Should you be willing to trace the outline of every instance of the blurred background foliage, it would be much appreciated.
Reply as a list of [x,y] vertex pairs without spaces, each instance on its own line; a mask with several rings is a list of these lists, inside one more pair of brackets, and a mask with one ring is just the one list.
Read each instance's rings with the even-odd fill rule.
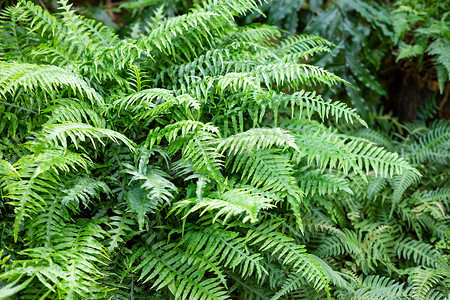
[[439,107],[439,117],[448,118],[450,114],[449,98],[450,44],[449,14],[450,8],[450,1],[422,0],[373,1],[351,0],[327,1],[323,0],[297,1],[293,0],[275,0],[261,8],[262,12],[246,18],[245,22],[259,20],[280,26],[289,34],[303,32],[322,36],[339,46],[335,51],[318,57],[315,63],[325,66],[353,84],[353,88],[345,85],[329,93],[349,102],[357,108],[361,114],[367,117],[369,107],[384,106],[402,120],[410,121],[417,118],[416,111],[425,101],[436,102]]
[[[320,35],[338,46],[330,53],[315,56],[312,63],[323,66],[350,82],[352,86],[343,85],[322,91],[325,96],[343,101],[355,107],[364,118],[386,111],[401,121],[412,121],[418,118],[417,111],[423,105],[436,106],[436,117],[446,119],[450,118],[449,85],[450,61],[450,1],[434,0],[377,0],[373,1],[359,0],[273,0],[262,5],[259,10],[240,19],[240,24],[248,24],[258,22],[278,26],[283,29],[285,36],[301,33]],[[117,30],[120,35],[135,35],[165,16],[175,16],[186,12],[201,0],[153,0],[119,1],[115,0],[95,1],[77,0],[72,2],[79,12]],[[52,12],[58,8],[56,0],[33,0]],[[13,4],[14,0],[8,0],[4,4]]]

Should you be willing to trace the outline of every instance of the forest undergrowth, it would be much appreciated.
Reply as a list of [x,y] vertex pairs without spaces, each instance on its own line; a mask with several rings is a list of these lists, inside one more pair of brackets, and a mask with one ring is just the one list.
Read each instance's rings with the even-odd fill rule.
[[168,16],[164,4],[154,6],[145,22],[130,23],[122,32],[79,14],[67,0],[59,0],[56,14],[30,1],[21,0],[1,11],[0,30],[0,299],[384,299],[450,299],[449,199],[450,195],[450,123],[446,120],[432,120],[438,109],[431,99],[422,106],[414,122],[400,123],[388,113],[368,107],[363,119],[354,107],[322,95],[324,89],[343,84],[350,89],[357,87],[323,67],[310,63],[316,55],[333,52],[336,45],[319,36],[303,34],[283,38],[279,27],[261,24],[239,26],[234,19],[255,10],[262,3],[252,0],[205,0],[184,14]]

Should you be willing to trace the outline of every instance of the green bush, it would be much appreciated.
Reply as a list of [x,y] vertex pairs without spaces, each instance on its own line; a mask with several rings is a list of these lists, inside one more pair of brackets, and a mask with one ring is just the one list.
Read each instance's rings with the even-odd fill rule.
[[1,12],[0,109],[0,205],[1,223],[0,298],[41,299],[77,299],[81,298],[118,299],[259,299],[302,298],[443,299],[448,294],[449,268],[444,251],[448,228],[448,158],[450,126],[447,122],[407,124],[403,130],[410,132],[404,139],[376,130],[392,126],[384,116],[372,115],[369,124],[345,104],[324,99],[314,89],[348,82],[323,68],[302,61],[312,55],[333,50],[334,45],[319,36],[299,35],[280,41],[280,29],[265,25],[238,26],[233,19],[260,5],[253,0],[204,1],[188,13],[168,18],[162,6],[153,10],[147,22],[137,22],[128,36],[119,37],[114,30],[77,14],[66,0],[61,0],[59,12],[54,15],[26,0]]

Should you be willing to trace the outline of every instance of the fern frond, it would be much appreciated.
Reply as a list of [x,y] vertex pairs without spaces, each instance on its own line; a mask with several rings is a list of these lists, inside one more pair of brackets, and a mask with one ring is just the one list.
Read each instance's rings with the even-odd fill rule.
[[[425,202],[424,200],[424,202],[416,206],[412,211],[414,214],[418,214],[427,213],[432,216],[433,219],[438,220],[446,220],[447,216],[446,209],[444,205],[438,202]],[[428,227],[432,230],[433,227],[435,227],[435,224],[425,224],[429,226],[426,227]]]
[[163,100],[166,101],[171,102],[175,100],[174,92],[169,90],[163,89],[145,89],[129,95],[124,98],[117,99],[114,103],[114,106],[123,109],[127,110],[131,107],[130,111],[134,112],[139,111],[143,109],[147,109],[155,107],[155,100],[159,101]]
[[249,230],[246,238],[250,245],[258,244],[261,251],[271,251],[271,255],[276,256],[284,265],[290,265],[295,272],[297,277],[291,279],[296,282],[298,282],[297,276],[303,277],[307,282],[312,284],[316,290],[320,290],[324,289],[329,295],[329,280],[325,275],[321,266],[310,254],[306,253],[303,245],[296,244],[293,239],[275,230],[276,228],[280,226],[280,222],[274,223],[265,222],[255,228]]
[[17,283],[19,282],[21,278],[20,277],[17,279],[11,282],[4,285],[4,286],[0,287],[0,295],[3,299],[7,299],[16,295],[22,290],[26,288],[34,279],[34,275],[25,281],[19,284]]
[[330,280],[328,281],[337,287],[347,290],[350,290],[355,282],[353,278],[339,271],[334,270],[332,266],[320,258],[312,254],[310,254],[315,261],[321,266],[325,276]]
[[287,278],[283,285],[282,285],[280,290],[278,290],[276,294],[271,298],[269,299],[274,300],[275,300],[279,299],[287,294],[288,294],[308,284],[305,278],[296,273],[291,273]]
[[30,1],[22,0],[18,0],[19,4],[18,7],[20,7],[27,11],[27,12],[33,16],[32,24],[34,30],[39,32],[42,36],[44,32],[53,34],[54,36],[60,32],[65,32],[65,31],[62,25],[55,16],[51,14],[48,10],[44,10],[41,6],[37,5]]
[[297,88],[299,85],[308,86],[320,84],[324,84],[330,87],[333,85],[340,83],[344,83],[348,84],[348,82],[334,74],[322,68],[313,65],[292,63],[292,62],[285,63],[281,62],[257,66],[250,74],[259,78],[269,89],[275,86],[282,86],[286,83],[293,88]]
[[79,95],[82,97],[86,96],[90,100],[98,105],[103,106],[104,102],[101,96],[79,75],[71,71],[54,66],[46,65],[25,64],[0,62],[0,94],[3,98],[8,94],[14,95],[21,87],[26,92],[31,92],[35,90],[40,90],[50,94],[55,91],[65,90]]
[[324,51],[329,52],[335,45],[327,40],[319,36],[311,35],[301,34],[299,35],[295,35],[283,40],[280,45],[276,52],[283,54],[304,53],[313,49],[317,49],[317,47],[323,47]]
[[111,192],[108,186],[105,182],[88,177],[82,177],[80,176],[73,181],[68,184],[66,189],[61,190],[64,196],[62,197],[61,202],[63,205],[74,204],[78,207],[80,202],[86,207],[88,207],[91,198],[97,197],[98,199],[100,191],[107,195]]
[[313,56],[318,53],[325,52],[331,52],[331,49],[326,46],[316,46],[305,51],[297,53],[285,55],[280,59],[285,63],[294,62],[300,62],[303,60],[308,60]]
[[405,58],[408,58],[420,56],[424,54],[426,45],[422,44],[409,45],[409,44],[404,43],[400,43],[399,49],[399,53],[396,59],[396,62]]
[[242,153],[234,157],[232,172],[242,172],[241,180],[248,182],[252,185],[266,191],[280,192],[286,195],[292,195],[300,200],[304,195],[301,189],[298,188],[297,180],[293,176],[293,168],[288,159],[271,150],[265,150],[248,153]]
[[156,167],[151,167],[153,168],[148,168],[146,173],[144,174],[133,168],[129,168],[126,172],[132,176],[130,183],[134,181],[140,181],[142,188],[148,191],[148,196],[151,198],[155,198],[163,200],[169,203],[171,198],[173,198],[173,194],[177,189],[174,184],[169,181],[170,176],[165,172]]
[[413,184],[418,182],[421,176],[414,172],[410,170],[405,170],[401,175],[397,175],[392,178],[392,183],[394,191],[392,195],[392,200],[393,198],[394,203],[398,203],[400,200],[405,191]]
[[[325,239],[322,240],[320,245],[316,250],[314,253],[320,257],[328,257],[341,255],[347,252],[340,237],[345,235],[346,234],[342,232],[338,232],[341,234],[337,235],[333,235],[329,236]],[[356,243],[359,244],[359,242]]]
[[195,300],[199,299],[212,300],[222,300],[229,299],[227,293],[223,288],[220,281],[215,277],[204,279],[204,272],[198,260],[189,259],[186,253],[181,252],[176,249],[174,244],[169,244],[157,243],[149,249],[138,254],[141,256],[141,263],[134,269],[141,272],[139,280],[143,280],[144,283],[150,280],[154,281],[152,288],[161,289],[167,286],[177,300],[181,297]]
[[134,118],[141,119],[151,120],[159,115],[167,113],[170,109],[174,107],[185,108],[184,110],[186,114],[191,116],[193,115],[189,112],[189,108],[193,108],[199,111],[200,107],[200,103],[193,97],[187,94],[183,94],[178,96],[170,101],[167,101],[153,106],[153,108],[151,104],[146,110],[138,112]]
[[165,75],[172,79],[172,83],[176,83],[182,79],[188,84],[192,81],[191,77],[201,76],[206,77],[210,76],[213,77],[232,72],[249,72],[253,67],[257,65],[257,62],[252,61],[252,57],[247,57],[246,52],[259,47],[256,44],[248,42],[236,42],[234,41],[223,48],[208,50],[203,54],[196,58],[191,60],[187,63],[176,65],[162,71],[158,76],[156,80],[164,80]]
[[243,213],[246,215],[241,221],[244,223],[249,220],[253,223],[258,221],[258,214],[260,210],[267,209],[274,207],[271,203],[273,200],[258,193],[257,189],[247,188],[242,188],[240,189],[233,189],[217,195],[217,197],[215,198],[204,197],[201,201],[196,203],[189,211],[188,214],[195,211],[203,209],[201,215],[208,211],[219,209],[219,210],[215,215],[213,222],[218,218],[224,215],[223,223],[226,223],[231,216],[239,215]]
[[223,153],[228,149],[228,155],[234,155],[261,149],[269,149],[274,146],[286,148],[289,147],[298,150],[294,137],[288,131],[278,128],[264,129],[266,128],[259,128],[257,129],[251,129],[227,138],[221,141],[218,145],[217,149]]
[[354,293],[351,298],[352,300],[361,299],[385,300],[396,299],[403,299],[408,295],[404,289],[404,283],[401,284],[389,278],[376,275],[371,275],[366,277],[363,281],[361,285]]
[[37,216],[30,221],[28,225],[30,229],[33,229],[33,234],[36,242],[44,242],[45,247],[49,247],[53,246],[54,240],[56,235],[62,231],[66,223],[70,218],[69,212],[66,206],[61,203],[58,199],[45,199],[46,203],[44,209],[38,211]]
[[42,112],[50,114],[49,118],[47,123],[62,123],[66,122],[79,123],[85,123],[93,125],[95,127],[105,127],[104,123],[105,123],[104,119],[87,103],[72,98],[64,99],[61,98],[54,102],[55,104],[46,107]]
[[446,69],[448,74],[449,72],[450,74],[450,55],[446,49],[450,46],[450,42],[446,39],[443,38],[439,38],[434,41],[428,46],[427,51],[430,55],[436,55],[436,59],[438,63],[443,65]]
[[183,138],[187,136],[191,133],[194,133],[198,130],[202,130],[217,135],[219,134],[219,129],[216,127],[208,123],[206,124],[198,121],[188,120],[183,120],[168,125],[162,128],[158,127],[153,130],[149,132],[147,140],[149,140],[151,144],[155,143],[159,144],[164,137],[169,143],[172,142],[179,137]]
[[238,41],[241,42],[245,42],[256,43],[263,46],[269,46],[273,45],[272,39],[276,39],[280,37],[280,30],[277,26],[273,26],[266,24],[252,24],[244,27],[239,28],[234,32],[227,37],[224,42],[227,43]]
[[245,73],[229,73],[219,81],[218,86],[222,91],[226,89],[226,87],[233,83],[234,90],[242,89],[247,90],[255,87],[258,89],[260,81],[264,83],[269,90],[274,86],[282,86],[286,83],[293,88],[296,88],[300,85],[309,86],[319,84],[324,84],[331,86],[340,83],[347,83],[346,81],[322,68],[311,65],[288,62],[288,63],[279,62],[270,64],[257,66],[252,71]]
[[139,230],[143,230],[144,218],[145,214],[149,212],[155,213],[157,206],[163,202],[170,203],[174,196],[174,194],[177,190],[176,186],[169,180],[170,176],[165,172],[156,167],[148,168],[145,173],[142,172],[128,165],[126,172],[132,176],[130,184],[134,181],[138,181],[140,184],[140,188],[135,188],[128,192],[126,197],[129,207],[129,211],[137,214],[137,217],[139,226]]
[[232,2],[224,0],[208,0],[203,2],[203,9],[207,10],[216,11],[221,11],[221,15],[225,18],[229,17],[242,15],[250,10],[257,8],[259,4],[263,4],[261,0],[244,0],[232,1]]
[[149,80],[148,77],[148,73],[144,70],[135,65],[131,64],[127,72],[128,78],[127,77],[127,82],[133,92],[139,92],[143,90],[144,86],[148,85]]
[[444,204],[447,204],[447,208],[449,205],[448,199],[450,199],[450,189],[448,188],[436,188],[438,189],[427,191],[425,191],[421,193],[421,198],[422,198],[424,202],[432,202],[436,201],[441,202]]
[[348,182],[343,178],[330,174],[322,174],[316,170],[311,171],[302,172],[298,178],[300,188],[305,192],[305,196],[314,196],[315,192],[320,195],[329,194],[335,193],[340,190],[344,191],[350,194],[353,194],[353,192],[350,188]]
[[15,176],[11,178],[6,178],[3,183],[7,192],[7,196],[9,203],[15,207],[16,216],[14,223],[14,238],[16,242],[18,238],[19,227],[25,217],[31,217],[31,214],[36,212],[37,208],[43,210],[46,203],[41,192],[48,190],[48,193],[54,192],[58,187],[54,185],[58,180],[59,171],[68,172],[72,169],[79,167],[86,169],[89,163],[86,156],[74,153],[64,150],[46,150],[35,156],[26,156],[22,158],[14,164],[20,179]]
[[254,280],[249,280],[250,278],[244,280],[237,275],[231,272],[227,272],[228,277],[229,277],[234,281],[234,285],[230,287],[230,290],[238,289],[239,293],[244,299],[253,300],[264,300],[269,299],[272,294],[270,290],[266,288],[262,288],[260,284],[259,284]]
[[448,299],[448,295],[446,298],[445,294],[446,295],[445,291],[443,292],[440,291],[436,289],[430,289],[430,290],[425,297],[425,299],[430,300],[446,300]]
[[180,243],[185,245],[187,253],[197,253],[201,251],[206,258],[219,264],[224,267],[228,267],[234,270],[237,267],[239,267],[239,275],[245,278],[255,273],[257,278],[261,278],[263,274],[267,274],[267,271],[261,263],[262,257],[260,253],[252,253],[247,250],[245,238],[238,237],[238,233],[228,230],[224,230],[217,226],[210,226],[196,230],[192,229],[186,231]]
[[[300,108],[300,116],[302,116],[304,112],[309,119],[312,116],[314,112],[317,112],[320,118],[324,120],[330,116],[335,117],[337,121],[343,118],[347,122],[353,123],[354,120],[360,122],[363,126],[368,127],[367,123],[358,115],[355,109],[351,109],[345,104],[341,102],[334,102],[330,99],[328,100],[324,100],[321,95],[317,95],[315,91],[310,92],[308,91],[302,90],[289,96],[284,96],[279,99],[279,101],[275,95],[274,100],[277,101],[286,106],[290,103],[291,109],[297,106]],[[295,112],[292,109],[292,114]]]
[[442,261],[441,256],[437,250],[429,244],[407,237],[407,238],[397,241],[396,245],[398,257],[405,259],[410,260],[419,265],[437,268],[441,266]]
[[3,159],[0,159],[0,176],[1,174],[0,180],[0,184],[4,183],[2,179],[10,178],[14,178],[15,177],[20,178],[20,176],[17,172],[17,171],[12,164],[7,161]]
[[411,278],[412,282],[410,295],[415,299],[420,300],[431,299],[427,297],[433,286],[436,286],[441,280],[443,276],[439,270],[428,268],[421,268],[419,267],[414,269],[413,273],[411,274]]
[[39,44],[32,52],[35,57],[40,60],[48,63],[53,65],[54,64],[61,68],[66,67],[74,66],[75,68],[82,63],[82,52],[76,49],[75,45],[67,42],[53,42],[49,42],[45,44]]
[[101,23],[91,19],[87,19],[80,15],[75,13],[75,10],[72,9],[73,4],[69,4],[69,0],[59,0],[58,2],[60,5],[58,14],[62,17],[61,20],[67,31],[65,34],[72,37],[72,42],[75,41],[78,45],[82,45],[85,49],[91,51],[97,48],[97,44],[107,47],[112,45],[115,43],[116,37],[113,33],[113,29],[106,26]]
[[57,147],[60,143],[63,148],[68,148],[69,145],[68,140],[72,142],[77,149],[79,145],[78,140],[82,142],[90,140],[93,146],[96,147],[95,140],[97,140],[100,144],[105,145],[101,138],[106,137],[116,143],[123,142],[132,152],[134,148],[133,142],[128,139],[127,137],[120,133],[109,129],[95,127],[88,124],[80,123],[62,123],[60,124],[44,124],[41,132],[36,135],[36,143],[37,147],[41,147],[49,145],[55,147]]
[[449,73],[446,68],[442,65],[440,64],[436,64],[435,66],[437,73],[439,88],[441,95],[444,91],[445,84],[449,78]]
[[183,159],[192,161],[193,165],[193,171],[204,174],[208,177],[211,177],[219,183],[223,182],[223,175],[220,173],[223,166],[222,155],[217,150],[218,139],[214,138],[211,134],[203,131],[198,131],[184,148],[183,151]]
[[[204,48],[202,43],[209,44],[213,38],[213,32],[220,32],[227,23],[230,16],[228,11],[208,11],[197,9],[188,14],[182,15],[168,19],[153,29],[147,37],[139,42],[139,48],[144,49],[146,53],[150,53],[152,48],[156,49],[166,55],[179,55],[174,46],[177,40],[181,40],[178,44],[179,48],[186,50],[183,54],[189,59],[196,54],[195,48]],[[223,18],[225,14],[225,19]]]
[[380,226],[376,223],[363,231],[368,231],[365,235],[362,230],[357,232],[346,228],[339,232],[334,236],[323,236],[321,244],[316,251],[321,257],[327,257],[346,254],[350,254],[354,257],[355,263],[361,267],[362,271],[366,274],[372,271],[376,270],[376,266],[380,263],[391,268],[393,267],[390,261],[388,248],[393,246],[393,239],[390,232],[388,230],[390,226],[382,225]]
[[100,285],[97,281],[104,275],[98,270],[98,266],[103,263],[105,258],[103,246],[99,243],[98,239],[104,238],[104,232],[99,225],[92,222],[87,221],[84,225],[78,225],[66,226],[55,240],[54,248],[39,247],[24,249],[20,254],[25,259],[19,260],[15,260],[10,270],[1,274],[0,278],[17,278],[25,275],[32,274],[36,275],[35,286],[43,285],[47,290],[46,295],[53,293],[70,297],[104,297],[108,289]]
[[249,91],[254,91],[254,90],[258,91],[262,89],[261,87],[259,78],[258,78],[250,73],[238,72],[230,72],[225,75],[218,76],[216,84],[215,82],[216,90],[220,93],[218,94],[223,94],[225,91],[230,90],[234,92]]
[[109,254],[120,245],[126,242],[130,239],[135,235],[139,233],[133,230],[135,223],[129,215],[120,211],[114,211],[115,215],[111,216],[109,222],[107,222],[109,229],[107,232],[110,237],[110,239],[108,248]]
[[302,157],[307,156],[310,165],[315,159],[321,169],[325,169],[329,165],[330,169],[336,166],[347,174],[351,167],[357,172],[362,175],[362,171],[357,164],[354,156],[345,146],[345,142],[332,134],[319,134],[313,135],[301,134],[297,140],[297,144],[300,150],[299,154],[295,153],[293,159],[299,162]]
[[0,56],[2,60],[9,61],[14,59],[23,62],[27,61],[31,51],[30,42],[33,40],[23,32],[21,24],[22,22],[27,23],[31,21],[31,15],[25,11],[21,5],[15,5],[17,6],[6,7],[0,14],[0,33],[2,36],[2,43],[0,43]]
[[313,209],[311,215],[308,215],[304,218],[305,222],[305,227],[309,229],[309,231],[314,232],[314,231],[321,232],[326,232],[331,233],[335,235],[339,235],[342,234],[342,231],[336,227],[330,217],[325,215],[321,212],[320,212],[318,208],[314,208],[316,209]]
[[92,42],[90,37],[90,33],[84,25],[83,21],[81,16],[77,15],[74,10],[70,10],[73,4],[69,4],[67,0],[59,0],[58,2],[60,5],[60,11],[59,13],[62,17],[62,21],[67,32],[65,33],[72,37],[72,41],[73,39],[79,46],[83,47],[83,50],[89,50],[92,46]]
[[367,195],[368,199],[373,198],[378,194],[386,187],[387,183],[387,182],[386,178],[378,176],[370,175],[372,176],[368,176],[368,180]]
[[414,173],[418,176],[421,176],[419,172],[414,168],[403,158],[396,153],[387,151],[382,148],[355,141],[346,144],[346,148],[350,151],[355,154],[361,169],[364,167],[368,174],[370,166],[374,170],[375,176],[379,175],[385,177],[391,177],[395,174],[400,174],[408,170]]
[[360,137],[365,139],[376,144],[381,147],[386,147],[384,148],[390,149],[393,147],[393,143],[391,138],[385,134],[376,130],[369,128],[362,128],[364,129],[359,129],[355,131],[350,131],[352,135]]
[[420,163],[433,158],[440,148],[448,149],[450,146],[449,139],[450,141],[450,127],[448,123],[444,121],[440,121],[435,123],[426,135],[422,136],[418,141],[411,145],[411,149],[410,151],[412,160],[416,163]]

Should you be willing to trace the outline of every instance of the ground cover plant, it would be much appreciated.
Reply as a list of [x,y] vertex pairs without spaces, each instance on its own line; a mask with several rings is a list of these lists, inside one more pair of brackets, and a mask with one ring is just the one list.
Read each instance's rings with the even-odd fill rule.
[[398,127],[378,113],[370,113],[365,121],[345,103],[323,99],[319,88],[348,82],[323,68],[306,62],[317,53],[330,51],[336,46],[319,36],[299,35],[282,40],[278,27],[257,24],[237,26],[235,19],[262,4],[253,0],[203,1],[185,14],[168,18],[163,4],[154,8],[147,22],[136,22],[124,36],[99,23],[79,15],[66,0],[58,1],[60,7],[55,15],[29,1],[22,0],[1,12],[0,93],[0,246],[0,298],[9,299],[362,299],[447,299],[449,294],[448,221],[450,125],[446,121],[428,122],[435,109],[432,102],[423,109],[423,119]]

